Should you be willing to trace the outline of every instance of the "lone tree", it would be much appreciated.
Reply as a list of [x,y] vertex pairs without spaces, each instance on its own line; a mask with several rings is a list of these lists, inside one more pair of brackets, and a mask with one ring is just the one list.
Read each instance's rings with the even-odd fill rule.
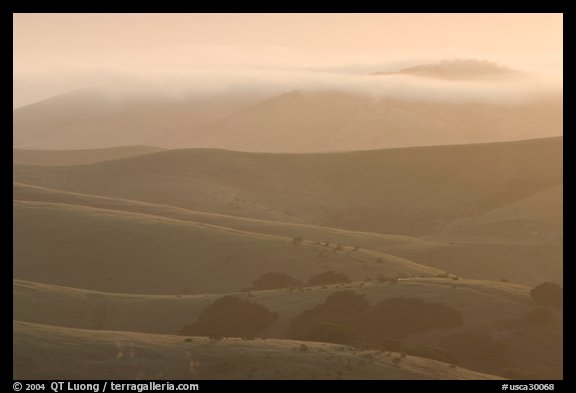
[[536,303],[546,306],[561,308],[563,307],[563,289],[558,285],[554,283],[549,282],[545,282],[538,285],[531,290],[530,294]]
[[195,323],[183,327],[179,333],[188,336],[198,336],[221,337],[227,336],[238,337],[250,337],[255,335],[266,328],[278,317],[278,313],[272,312],[262,305],[250,301],[233,295],[229,295],[218,299],[206,307],[200,315]]
[[299,237],[294,237],[292,240],[291,244],[295,246],[300,246],[302,244],[303,240],[303,238]]
[[308,283],[311,285],[325,285],[346,283],[350,283],[351,281],[349,277],[342,273],[337,273],[333,271],[327,271],[317,275],[309,279]]
[[271,273],[266,273],[254,281],[251,288],[253,290],[264,290],[286,288],[299,287],[303,285],[303,282],[285,273],[277,272],[269,272]]

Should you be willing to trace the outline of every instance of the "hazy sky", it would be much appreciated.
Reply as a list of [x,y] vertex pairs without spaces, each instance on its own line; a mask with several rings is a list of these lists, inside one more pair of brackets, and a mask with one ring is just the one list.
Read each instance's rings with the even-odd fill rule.
[[13,40],[14,46],[14,106],[19,106],[56,94],[102,81],[127,77],[160,78],[180,73],[192,73],[196,70],[210,71],[248,69],[255,70],[311,70],[327,72],[369,72],[380,69],[392,69],[429,60],[471,57],[500,62],[507,65],[562,72],[562,14],[14,14]]

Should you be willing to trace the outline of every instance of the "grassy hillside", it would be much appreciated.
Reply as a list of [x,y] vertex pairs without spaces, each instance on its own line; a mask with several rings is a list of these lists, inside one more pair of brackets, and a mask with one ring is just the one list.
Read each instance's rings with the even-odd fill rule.
[[129,157],[161,151],[161,148],[150,146],[123,146],[104,149],[76,150],[31,150],[13,149],[13,163],[17,165],[75,165],[86,164]]
[[386,276],[409,275],[434,275],[441,271],[414,263],[405,259],[370,250],[326,252],[323,256],[324,247],[307,242],[300,246],[292,246],[291,238],[240,231],[228,228],[141,214],[53,203],[14,201],[14,277],[29,280],[61,285],[127,293],[203,293],[233,291],[248,287],[260,275],[273,271],[284,272],[305,280],[316,274],[329,270],[340,271],[355,279],[382,274]]
[[541,239],[550,232],[537,233],[524,239],[512,237],[528,234],[515,232],[508,227],[508,236],[495,237],[493,232],[472,232],[484,220],[509,219],[511,214],[515,217],[533,217],[544,223],[551,222],[555,225],[561,224],[561,219],[556,222],[552,221],[557,214],[542,214],[548,210],[557,211],[553,204],[545,204],[552,199],[543,199],[537,204],[519,201],[526,208],[515,208],[509,206],[475,217],[456,220],[445,229],[427,240],[406,236],[353,231],[341,229],[300,224],[246,218],[234,216],[194,211],[170,206],[60,191],[18,183],[14,183],[13,194],[15,200],[51,202],[138,213],[231,228],[242,231],[293,238],[302,237],[308,241],[318,240],[345,245],[348,250],[355,245],[368,249],[402,257],[424,265],[434,267],[470,278],[498,280],[505,278],[514,282],[534,285],[546,280],[562,283],[562,239]]
[[[553,163],[561,154],[546,161],[548,176],[526,162],[530,157],[533,164],[545,159],[546,148],[550,154],[561,147],[561,139],[500,144],[453,147],[447,147],[448,151],[470,150],[480,156],[483,150],[490,153],[501,150],[500,159],[509,161],[503,174],[489,163],[473,166],[462,157],[464,164],[473,168],[464,173],[477,174],[470,178],[464,176],[438,180],[450,186],[450,192],[409,177],[404,181],[397,179],[398,185],[411,188],[411,199],[419,209],[413,209],[402,201],[399,194],[386,192],[380,183],[364,185],[380,193],[385,204],[357,192],[360,188],[345,189],[337,195],[335,187],[329,197],[321,197],[309,201],[310,206],[302,206],[301,200],[313,194],[325,195],[330,188],[312,190],[320,182],[326,185],[326,176],[323,172],[317,182],[308,182],[310,188],[288,187],[278,183],[278,176],[268,176],[250,184],[225,185],[232,191],[220,194],[209,191],[222,187],[213,181],[207,182],[206,177],[217,178],[220,183],[231,182],[220,174],[227,169],[221,165],[214,169],[216,161],[242,157],[249,161],[274,158],[281,161],[309,155],[257,155],[217,151],[178,151],[155,154],[147,158],[157,158],[147,173],[137,172],[136,178],[145,177],[136,183],[148,191],[122,190],[127,179],[106,186],[106,173],[117,173],[116,169],[105,171],[98,167],[78,167],[78,172],[103,172],[98,177],[106,187],[97,190],[86,182],[90,175],[71,180],[57,168],[58,176],[38,168],[25,168],[28,180],[75,188],[86,188],[97,193],[117,194],[119,190],[133,198],[160,199],[165,203],[189,204],[192,198],[195,202],[192,207],[215,211],[225,211],[228,215],[191,211],[177,207],[83,195],[18,184],[14,187],[14,199],[43,200],[131,211],[220,225],[253,232],[331,241],[378,250],[469,277],[498,280],[503,278],[532,285],[545,280],[562,282],[562,181],[556,177],[562,170],[561,163]],[[203,153],[208,156],[195,167],[171,177],[182,181],[163,182],[164,189],[154,189],[154,179],[146,179],[146,174],[156,171],[171,173],[162,162],[175,155],[194,157]],[[352,218],[355,226],[360,226],[363,232],[323,228],[313,225],[288,224],[287,221],[324,221],[323,225],[350,226]],[[418,236],[426,234],[427,241],[406,237],[366,233],[366,227],[371,231],[394,233],[399,229]],[[370,153],[379,156],[401,151],[413,156],[415,148],[386,151],[355,153],[365,158]],[[496,194],[491,203],[482,205],[477,202],[481,194]],[[426,206],[432,194],[442,199],[440,205]],[[268,220],[242,219],[239,215],[260,216]],[[281,207],[277,202],[299,208],[299,213]],[[271,190],[281,188],[275,193],[264,193],[266,183],[272,184]],[[258,202],[247,202],[246,195],[258,196]],[[334,154],[312,155],[325,161]],[[108,163],[121,168],[127,160]],[[466,214],[454,217],[457,210],[468,210]],[[516,153],[516,162],[511,161],[509,151]],[[372,207],[353,207],[351,201],[361,206],[369,203]],[[183,162],[171,166],[183,171]],[[540,177],[542,186],[531,186]],[[469,195],[469,188],[477,191],[478,195]],[[448,205],[448,201],[461,201],[454,205]],[[354,183],[347,177],[342,183]],[[210,174],[202,175],[200,167]],[[424,219],[433,214],[438,218]],[[518,155],[524,151],[524,161]],[[427,171],[421,164],[422,175]],[[381,170],[383,177],[390,175]],[[484,172],[492,172],[488,178]],[[407,164],[396,157],[396,161]]]
[[[562,281],[562,138],[480,145],[435,147],[347,153],[289,155],[244,153],[215,150],[180,150],[88,165],[63,167],[19,166],[14,167],[14,179],[37,185],[15,185],[14,198],[26,200],[43,200],[130,211],[225,226],[245,231],[343,243],[393,254],[423,264],[470,277],[499,280],[503,278],[532,285],[545,280]],[[373,232],[419,236],[426,236],[427,242],[403,236],[377,235]],[[69,192],[42,189],[37,186],[56,188]],[[339,227],[347,230],[318,228],[318,226]]]
[[563,209],[563,184],[557,184],[511,203],[478,215],[457,219],[448,223],[437,232],[450,234],[454,236],[470,237],[472,236],[491,237],[495,239],[518,238],[558,240],[562,239]]
[[246,153],[217,150],[178,150],[82,166],[62,167],[14,166],[14,180],[23,183],[76,192],[165,204],[198,210],[266,219],[279,219],[279,213],[296,221],[357,230],[410,235],[433,232],[441,223],[462,217],[475,215],[504,206],[562,183],[562,138],[545,139],[504,143],[416,148],[344,153],[291,155]]
[[561,284],[563,280],[563,244],[560,240],[551,242],[502,240],[475,238],[467,239],[460,236],[453,240],[448,240],[452,237],[444,236],[440,238],[435,237],[436,241],[440,239],[447,241],[447,245],[424,250],[415,248],[406,252],[398,252],[394,254],[436,268],[474,278],[493,280],[507,280],[527,285],[534,286],[544,281],[551,281]]
[[156,379],[200,380],[207,379],[444,379],[500,379],[496,377],[460,368],[453,368],[445,363],[410,356],[402,360],[400,367],[394,367],[391,360],[399,355],[395,352],[387,355],[374,351],[352,351],[347,347],[329,344],[307,343],[308,352],[298,350],[302,342],[287,340],[245,341],[238,339],[228,339],[215,343],[210,343],[207,338],[194,338],[192,342],[185,342],[182,337],[121,332],[79,330],[18,322],[14,322],[14,349],[13,358],[15,379]]
[[171,206],[116,198],[104,197],[58,190],[13,182],[13,199],[20,201],[30,201],[56,203],[130,212],[226,227],[243,231],[287,237],[302,237],[306,240],[318,240],[331,242],[333,248],[336,243],[345,245],[349,249],[355,245],[361,247],[389,253],[402,252],[409,249],[426,250],[447,245],[446,241],[441,242],[422,240],[415,237],[399,235],[354,231],[343,229],[302,224],[289,222],[266,220],[192,210]]
[[[414,297],[447,304],[461,312],[465,324],[457,328],[443,329],[409,337],[404,342],[414,345],[436,346],[439,340],[448,335],[460,332],[478,332],[503,342],[510,353],[505,368],[514,368],[534,373],[543,378],[561,378],[562,350],[561,316],[550,325],[538,325],[522,324],[506,328],[506,322],[520,318],[533,307],[528,288],[512,284],[475,280],[419,279],[403,279],[397,285],[363,282],[357,282],[344,286],[311,287],[301,291],[273,290],[240,294],[279,313],[280,317],[262,333],[263,338],[283,338],[288,324],[295,315],[320,303],[330,294],[343,289],[350,289],[363,294],[373,303],[389,297]],[[126,295],[82,290],[14,280],[14,319],[20,321],[87,329],[96,329],[171,334],[176,332],[184,325],[193,321],[206,306],[222,295],[186,295],[182,296]]]
[[[206,305],[218,298],[223,294],[173,295],[143,295],[117,294],[64,287],[19,280],[14,280],[14,319],[29,322],[89,329],[123,330],[155,333],[174,334],[185,324],[195,319]],[[322,302],[326,296],[343,289],[350,289],[365,294],[370,301],[376,302],[388,297],[416,297],[447,304],[462,312],[468,328],[486,328],[501,319],[528,311],[532,306],[532,300],[528,297],[529,288],[513,284],[476,280],[463,280],[411,278],[401,280],[398,285],[359,281],[350,284],[308,287],[302,290],[275,290],[244,292],[238,293],[280,313],[280,317],[263,333],[269,337],[282,337],[291,318],[300,312]],[[458,288],[452,289],[454,283]]]
[[[314,154],[247,153],[208,149],[164,151],[73,166],[74,160],[91,158],[105,151],[38,157],[46,163],[57,158],[62,165],[14,165],[13,205],[14,335],[14,378],[341,379],[477,379],[493,377],[468,370],[502,375],[509,368],[541,378],[562,379],[562,312],[537,310],[529,289],[542,281],[562,282],[563,201],[562,196],[562,137],[505,143]],[[346,288],[365,295],[372,304],[395,296],[445,304],[462,314],[464,324],[412,334],[402,339],[406,346],[423,354],[451,360],[439,349],[446,338],[467,335],[459,345],[474,356],[462,354],[455,366],[409,355],[397,368],[391,362],[398,354],[357,350],[329,344],[307,343],[308,351],[299,351],[302,342],[286,340],[287,329],[295,316],[322,303],[328,295]],[[230,292],[261,304],[280,316],[254,340],[227,339],[215,343],[196,337],[191,341],[172,335],[195,320],[208,304]],[[303,281],[328,270],[344,273],[354,280],[347,284],[249,292],[244,289],[265,272],[285,272]],[[397,284],[378,282],[379,276],[402,277]],[[431,277],[446,271],[463,276],[458,279]],[[300,247],[291,244],[294,236],[305,239]],[[475,333],[489,340],[473,342]]]

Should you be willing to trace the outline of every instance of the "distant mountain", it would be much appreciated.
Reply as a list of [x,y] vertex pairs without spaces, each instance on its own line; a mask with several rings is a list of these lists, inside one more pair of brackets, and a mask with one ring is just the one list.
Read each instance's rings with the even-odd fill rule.
[[411,75],[444,79],[471,79],[494,78],[516,76],[520,76],[522,73],[494,62],[484,60],[472,59],[458,59],[456,60],[448,60],[436,63],[419,65],[407,68],[394,72],[377,72],[372,75]]
[[[13,110],[13,147],[20,149],[89,149],[118,146],[147,145],[168,148],[208,147],[257,152],[310,152],[363,150],[398,147],[477,143],[560,136],[563,132],[563,98],[561,94],[537,97],[522,103],[499,103],[489,100],[481,102],[470,101],[456,102],[430,99],[416,96],[410,99],[384,98],[338,91],[293,91],[272,97],[257,93],[238,95],[223,94],[209,96],[189,95],[179,99],[107,93],[83,89]],[[515,75],[514,71],[492,63],[473,60],[462,60],[407,68],[396,73],[401,74],[453,79]]]
[[389,99],[380,99],[365,95],[336,92],[313,92],[295,91],[268,100],[215,122],[206,128],[206,132],[190,137],[185,145],[257,152],[303,152],[346,151],[401,147],[476,143],[536,138],[562,135],[562,97],[558,96],[520,104],[498,104],[471,102],[459,103]]
[[121,146],[121,147],[81,150],[29,150],[13,149],[13,163],[25,165],[75,165],[92,163],[109,160],[124,158],[160,151],[164,149],[151,146]]
[[166,147],[177,147],[200,131],[208,124],[238,110],[260,101],[263,96],[258,94],[232,95],[228,94],[202,95],[188,95],[180,97],[172,97],[85,89],[67,93],[13,110],[13,147],[21,149],[87,149],[142,145]]

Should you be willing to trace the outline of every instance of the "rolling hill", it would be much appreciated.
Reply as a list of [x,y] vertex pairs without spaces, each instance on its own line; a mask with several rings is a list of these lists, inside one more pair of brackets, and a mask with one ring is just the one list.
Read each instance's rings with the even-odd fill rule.
[[298,222],[366,231],[412,235],[433,232],[443,222],[475,215],[510,204],[544,190],[560,185],[562,181],[562,138],[543,139],[501,143],[396,149],[343,153],[315,154],[280,154],[248,153],[204,149],[167,151],[124,159],[79,166],[57,167],[14,165],[14,180],[22,183],[74,192],[157,203],[198,210],[248,217],[278,220],[279,216]]
[[[307,241],[314,240],[327,241],[333,244],[342,244],[349,250],[356,245],[362,248],[399,256],[424,265],[434,267],[466,277],[473,278],[499,280],[503,278],[528,285],[534,285],[546,280],[562,283],[562,237],[551,238],[562,224],[561,193],[554,192],[552,197],[543,198],[549,190],[494,210],[489,210],[484,214],[450,221],[432,237],[428,236],[426,240],[415,237],[356,231],[286,222],[274,221],[195,211],[171,206],[67,192],[40,187],[14,183],[13,196],[15,200],[26,201],[46,202],[136,213],[231,228],[236,230],[291,238],[302,237]],[[527,222],[532,223],[532,230],[528,231]],[[498,233],[490,231],[498,227],[502,230]],[[533,233],[534,227],[540,227],[540,232]]]
[[[530,286],[543,281],[562,282],[562,143],[562,137],[513,142],[314,154],[249,153],[210,149],[159,151],[114,159],[115,149],[83,152],[34,152],[13,166],[14,378],[119,379],[492,379],[516,371],[546,379],[562,379],[562,311],[549,309],[544,316],[529,295]],[[416,357],[411,351],[398,368],[391,361],[400,354],[313,342],[287,341],[287,328],[294,316],[323,302],[326,296],[346,288],[362,294],[372,303],[393,297],[415,298],[448,305],[461,313],[464,324],[410,335],[402,340],[409,349],[422,351]],[[256,340],[226,339],[213,343],[204,337],[186,338],[172,335],[196,319],[209,303],[228,293],[254,300],[280,315]],[[353,283],[261,291],[247,291],[253,280],[266,272],[284,272],[303,280],[327,270],[343,272],[353,279]],[[418,356],[438,356],[444,339],[461,336],[470,341],[475,334],[487,338],[498,362],[483,363],[475,358],[457,358],[457,366]],[[402,277],[395,285],[375,280],[379,276]],[[450,278],[433,277],[446,271],[462,276]],[[301,246],[291,244],[294,237],[304,238]],[[467,341],[466,350],[479,346]]]
[[262,274],[273,271],[280,271],[305,279],[328,270],[340,271],[355,279],[371,276],[425,275],[431,276],[442,272],[436,269],[423,266],[402,258],[370,250],[327,252],[324,247],[307,242],[300,246],[292,246],[291,238],[240,231],[228,228],[141,214],[53,203],[15,201],[13,211],[14,222],[13,249],[14,278],[83,288],[128,293],[165,293],[169,294],[222,292],[233,291],[248,287]]
[[191,342],[185,342],[182,337],[118,332],[81,330],[14,322],[14,350],[15,379],[169,379],[177,380],[236,379],[502,379],[497,377],[459,368],[453,368],[445,363],[411,356],[403,360],[401,367],[393,367],[391,357],[375,351],[349,351],[347,347],[331,344],[307,343],[308,352],[298,351],[302,342],[285,340],[245,341],[238,339],[229,339],[211,344],[207,338],[196,338]]
[[148,215],[206,224],[230,228],[242,231],[293,238],[302,237],[306,240],[321,239],[334,245],[341,244],[349,249],[355,246],[392,253],[412,248],[421,250],[444,246],[448,242],[439,242],[428,240],[423,240],[410,236],[354,231],[343,229],[302,224],[289,222],[265,220],[191,210],[172,206],[122,199],[90,195],[52,189],[13,182],[13,200],[18,201],[30,201],[82,206],[124,212],[140,213]]
[[[561,317],[550,324],[513,323],[532,309],[534,305],[528,294],[529,288],[519,285],[487,281],[413,278],[403,279],[396,285],[373,282],[356,282],[342,286],[308,287],[300,291],[277,290],[245,292],[236,294],[264,305],[268,308],[279,313],[279,318],[261,334],[268,339],[284,338],[288,324],[295,315],[322,302],[329,294],[345,289],[349,289],[365,295],[372,303],[394,296],[419,298],[446,304],[461,312],[464,320],[464,325],[410,336],[403,340],[406,344],[436,346],[439,340],[448,335],[465,332],[475,332],[485,334],[503,343],[509,354],[504,365],[492,370],[502,372],[504,368],[520,369],[527,373],[533,373],[543,378],[561,378],[562,349]],[[193,321],[206,306],[222,295],[194,295],[172,296],[116,294],[68,288],[16,280],[14,284],[15,313],[14,318],[18,321],[76,328],[164,334],[174,334],[184,325]],[[471,368],[475,364],[463,365]]]
[[[111,293],[44,284],[15,279],[14,284],[15,319],[20,321],[77,328],[130,331],[165,334],[176,334],[181,327],[196,319],[204,307],[224,294],[168,295],[144,295]],[[288,289],[234,292],[239,295],[260,303],[281,315],[262,335],[266,337],[283,337],[289,321],[297,314],[322,302],[324,298],[334,292],[349,289],[366,295],[373,303],[388,297],[416,297],[447,304],[463,313],[466,329],[480,329],[493,328],[497,321],[514,315],[518,316],[532,308],[533,302],[528,295],[529,288],[521,285],[491,281],[460,279],[456,281],[442,278],[405,278],[395,285],[373,281],[356,281],[349,284],[307,287],[295,290]],[[453,290],[452,285],[458,286]]]
[[[14,180],[36,186],[18,191],[27,198],[130,211],[232,227],[262,234],[273,233],[283,236],[302,236],[319,241],[332,239],[350,245],[354,244],[469,277],[489,279],[506,279],[533,285],[544,280],[562,282],[562,137],[515,142],[339,153],[309,154],[276,154],[246,153],[204,149],[165,151],[124,159],[79,166],[14,166]],[[424,237],[426,241],[417,240],[408,245],[389,241],[380,235],[366,235],[365,232]],[[321,230],[315,235],[318,226],[332,227],[364,233],[358,234]],[[77,193],[132,200],[128,202],[81,195]],[[64,194],[37,187],[45,187],[68,191]],[[275,225],[264,219],[283,222]],[[240,217],[259,220],[242,221]]]

